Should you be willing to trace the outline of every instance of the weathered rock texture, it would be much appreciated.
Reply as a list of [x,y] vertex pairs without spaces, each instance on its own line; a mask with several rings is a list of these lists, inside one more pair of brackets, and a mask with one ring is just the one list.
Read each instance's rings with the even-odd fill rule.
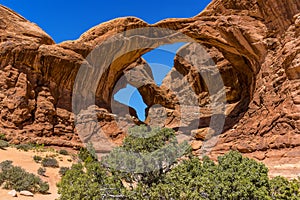
[[[279,173],[292,177],[300,173],[300,82],[300,2],[296,0],[241,0],[214,0],[201,14],[189,19],[169,19],[150,25],[137,18],[120,18],[99,25],[86,32],[77,40],[55,44],[51,38],[38,27],[12,11],[4,7],[0,7],[0,129],[14,143],[33,142],[72,147],[80,146],[91,139],[95,141],[108,140],[113,141],[112,145],[98,145],[97,150],[101,153],[106,153],[123,139],[127,128],[135,124],[142,124],[133,108],[114,102],[113,95],[127,84],[137,87],[148,107],[146,123],[158,124],[162,122],[164,126],[171,127],[193,137],[192,145],[196,154],[202,154],[201,146],[212,139],[218,139],[217,145],[212,145],[210,155],[214,157],[231,149],[236,149],[269,165],[273,174]],[[225,124],[220,136],[215,136],[216,130],[209,128],[212,116],[210,96],[218,97],[218,91],[214,94],[210,94],[205,79],[184,57],[192,57],[195,50],[195,44],[188,44],[181,48],[174,60],[174,67],[159,87],[155,84],[150,68],[141,56],[159,45],[177,42],[176,35],[167,39],[158,37],[156,33],[143,40],[153,40],[152,48],[142,48],[119,56],[103,73],[96,88],[94,105],[81,106],[80,101],[74,112],[80,120],[75,130],[74,121],[76,117],[72,112],[72,96],[73,88],[80,66],[93,67],[93,63],[88,59],[89,55],[97,46],[116,34],[126,31],[147,27],[164,28],[177,31],[193,39],[196,43],[201,44],[214,62],[204,59],[198,67],[208,73],[214,63],[219,70],[223,80],[226,95]],[[188,100],[195,98],[201,110],[183,113],[186,120],[181,125],[182,115],[180,107],[191,104]],[[126,43],[109,50],[110,54],[127,48]],[[180,88],[187,82],[194,94],[189,97],[189,91]],[[90,98],[90,94],[82,92],[79,95],[83,101]],[[187,133],[182,128],[197,127]],[[128,35],[122,34],[124,41],[130,39]],[[85,132],[78,136],[77,132]],[[214,83],[212,77],[209,82]]]

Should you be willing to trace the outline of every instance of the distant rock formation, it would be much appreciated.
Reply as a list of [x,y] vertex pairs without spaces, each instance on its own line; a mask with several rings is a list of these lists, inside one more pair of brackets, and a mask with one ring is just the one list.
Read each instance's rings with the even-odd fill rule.
[[[195,49],[195,43],[187,44],[178,51],[174,61],[174,66],[160,86],[155,85],[150,68],[141,56],[151,50],[151,48],[140,49],[126,53],[112,62],[99,79],[95,94],[95,105],[76,110],[82,122],[93,121],[93,112],[96,112],[96,120],[103,133],[92,136],[88,134],[78,136],[76,129],[96,131],[91,127],[86,127],[84,122],[75,127],[75,116],[72,112],[72,93],[77,74],[81,66],[92,66],[87,57],[97,46],[116,34],[126,31],[149,27],[173,30],[185,35],[202,45],[218,69],[223,80],[226,97],[225,126],[210,154],[213,158],[231,149],[235,149],[247,155],[263,161],[271,167],[271,172],[293,177],[300,172],[299,161],[300,155],[300,2],[296,0],[267,0],[263,1],[253,0],[214,0],[206,9],[197,16],[187,19],[166,19],[151,26],[139,19],[130,17],[116,19],[99,25],[86,32],[79,39],[56,44],[43,30],[6,7],[0,6],[0,132],[4,132],[13,143],[33,142],[54,145],[74,147],[82,146],[82,141],[95,140],[100,141],[105,136],[115,144],[120,144],[126,133],[126,128],[134,124],[143,124],[138,119],[134,109],[113,101],[113,95],[128,83],[138,88],[147,107],[147,118],[145,123],[164,122],[165,126],[174,128],[176,130],[196,124],[196,128],[188,133],[193,135],[193,147],[196,154],[202,154],[201,144],[215,136],[215,131],[210,128],[210,119],[214,117],[211,111],[211,95],[205,80],[194,67],[181,56],[190,57]],[[196,116],[197,120],[191,120],[181,123],[181,107],[185,101],[188,106],[189,92],[182,92],[179,88],[184,78],[189,84],[200,107],[200,114]],[[162,39],[154,36],[148,40],[154,39],[153,49],[161,44],[175,43],[176,39]],[[201,69],[208,70],[213,63],[203,60]],[[135,79],[123,79],[125,72],[135,73]],[[106,153],[112,146],[99,146],[99,152]],[[192,111],[185,113],[185,119],[196,119]],[[90,98],[89,94],[81,93],[82,101]],[[295,167],[292,175],[289,167],[281,164],[289,164]],[[179,72],[182,77],[174,80],[174,74]],[[123,39],[128,40],[130,36],[123,34]],[[178,89],[178,96],[173,94]]]

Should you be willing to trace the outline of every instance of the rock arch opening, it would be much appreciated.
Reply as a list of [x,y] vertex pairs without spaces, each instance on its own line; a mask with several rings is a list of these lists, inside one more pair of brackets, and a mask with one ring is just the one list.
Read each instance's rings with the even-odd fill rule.
[[[180,42],[178,43],[163,45],[144,54],[141,58],[145,61],[147,65],[148,77],[144,77],[145,83],[150,82],[158,87],[160,87],[166,77],[172,69],[174,65],[174,61],[176,54],[177,50],[186,43]],[[144,99],[147,103],[147,97],[141,95],[138,87],[135,87],[128,82],[125,87],[121,89],[117,85],[117,91],[114,95],[114,101],[116,101],[134,109],[135,109],[138,119],[142,121],[145,121],[148,115],[149,107],[145,104]],[[126,79],[135,79],[139,76],[145,76],[143,69],[139,69],[136,71],[131,73],[132,78],[128,76],[131,74],[127,75]],[[141,87],[140,90],[144,90]],[[142,86],[142,83],[139,85]]]
[[118,102],[133,108],[136,111],[138,119],[142,121],[144,121],[146,117],[145,114],[145,110],[147,107],[147,106],[143,101],[143,99],[137,89],[130,85],[127,85],[126,87],[118,91],[114,96],[114,100]]
[[[154,120],[158,123],[164,122],[164,126],[176,129],[182,128],[184,125],[188,130],[190,125],[198,129],[205,129],[209,127],[212,116],[211,109],[211,98],[207,84],[215,85],[213,78],[209,78],[210,83],[206,83],[201,74],[189,63],[182,57],[187,56],[193,56],[194,43],[176,43],[168,47],[176,49],[168,61],[169,65],[164,65],[169,68],[163,72],[158,68],[164,66],[161,64],[153,63],[153,60],[149,59],[149,55],[162,52],[167,45],[162,46],[152,51],[141,55],[139,65],[130,68],[130,70],[124,70],[118,82],[115,86],[114,95],[114,100],[118,100],[115,95],[127,85],[131,85],[131,89],[135,89],[136,97],[140,98],[135,102],[139,102],[145,110],[142,114],[144,118],[139,114],[131,111],[137,108],[132,104],[126,104],[133,115],[138,118],[142,123],[151,124]],[[205,71],[214,65],[218,70],[223,80],[227,103],[225,112],[226,116],[224,131],[229,129],[235,125],[247,110],[252,95],[255,82],[254,77],[253,67],[250,61],[241,55],[237,55],[207,44],[203,45],[203,47],[210,57],[207,61],[203,61],[202,67]],[[184,100],[186,105],[190,105],[191,98],[196,98],[200,110],[195,112],[200,116],[197,117],[186,114],[187,118],[192,117],[186,124],[181,124],[179,117],[180,113],[180,106],[177,99],[184,98],[190,100]],[[186,81],[192,89],[193,96],[191,95],[181,87],[183,83],[182,79]],[[158,77],[155,77],[157,71],[160,73]],[[178,92],[175,96],[173,91]],[[128,95],[133,92],[127,92]]]

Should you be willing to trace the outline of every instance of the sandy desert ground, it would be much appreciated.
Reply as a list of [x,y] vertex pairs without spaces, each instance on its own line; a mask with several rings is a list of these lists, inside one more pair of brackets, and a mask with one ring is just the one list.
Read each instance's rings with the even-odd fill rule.
[[[70,167],[73,163],[67,160],[72,158],[70,155],[64,156],[66,155],[61,155],[52,151],[41,152],[36,150],[31,150],[27,152],[15,149],[16,148],[8,148],[5,150],[0,150],[0,162],[7,160],[13,161],[13,165],[22,167],[28,172],[36,174],[39,167],[41,167],[41,164],[37,163],[33,160],[33,155],[38,155],[43,157],[48,156],[55,154],[58,156],[56,158],[59,162],[59,167]],[[56,183],[60,180],[59,168],[45,168],[47,169],[46,173],[46,177],[42,177],[40,176],[42,180],[49,182],[50,189],[49,190],[50,194],[46,195],[39,194],[35,194],[34,197],[28,197],[22,196],[18,194],[18,197],[12,197],[8,194],[9,190],[0,189],[0,200],[54,200],[58,198]]]

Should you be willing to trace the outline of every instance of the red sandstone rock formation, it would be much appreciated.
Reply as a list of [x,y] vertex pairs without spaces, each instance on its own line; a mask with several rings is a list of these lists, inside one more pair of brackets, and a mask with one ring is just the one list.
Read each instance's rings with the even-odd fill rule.
[[[192,145],[196,154],[202,154],[204,145],[217,138],[217,143],[210,147],[210,155],[215,156],[231,149],[236,149],[250,156],[263,161],[280,173],[293,176],[300,172],[300,167],[292,175],[289,167],[280,164],[290,164],[297,167],[300,154],[300,10],[300,2],[296,0],[272,0],[258,1],[214,0],[201,14],[189,19],[169,19],[150,25],[137,18],[120,18],[99,25],[89,30],[76,40],[55,44],[51,38],[38,27],[2,5],[0,9],[0,129],[13,143],[32,142],[64,146],[81,146],[83,141],[95,141],[108,140],[112,141],[111,145],[100,145],[97,149],[105,154],[114,144],[118,144],[123,139],[127,127],[144,122],[138,120],[134,109],[118,103],[113,102],[113,95],[127,84],[137,87],[148,107],[146,123],[161,123],[193,137]],[[195,43],[186,45],[179,50],[174,60],[174,67],[159,87],[155,84],[150,68],[140,56],[160,45],[182,41],[175,35],[165,38],[159,37],[167,33],[150,33],[141,37],[138,32],[134,33],[137,41],[133,44],[139,46],[140,41],[150,41],[152,45],[147,48],[140,48],[120,56],[112,62],[99,78],[99,84],[85,85],[96,89],[94,94],[84,91],[78,94],[81,100],[90,102],[90,96],[95,95],[95,102],[83,108],[80,101],[72,111],[72,96],[76,77],[81,66],[93,68],[93,62],[100,58],[91,57],[91,52],[99,45],[104,43],[118,33],[149,27],[163,28],[175,31],[192,38]],[[215,117],[212,112],[211,97],[218,98],[219,91],[212,95],[207,85],[213,85],[214,80],[205,78],[185,59],[193,56],[197,44],[201,44],[210,57],[200,63],[200,69],[212,76],[210,59],[213,60],[223,80],[226,97],[225,123],[220,136],[214,134],[219,131],[210,127],[210,120]],[[123,44],[106,50],[112,54],[126,49],[130,43],[126,43],[133,35],[120,34]],[[191,103],[186,99],[195,99],[200,109],[196,112],[192,109],[182,113],[182,107]],[[75,129],[73,110],[78,116],[79,122]],[[178,88],[186,83],[193,90],[182,90]],[[79,138],[76,132],[85,132]],[[190,127],[194,128],[185,132]],[[82,79],[88,78],[82,75]]]

